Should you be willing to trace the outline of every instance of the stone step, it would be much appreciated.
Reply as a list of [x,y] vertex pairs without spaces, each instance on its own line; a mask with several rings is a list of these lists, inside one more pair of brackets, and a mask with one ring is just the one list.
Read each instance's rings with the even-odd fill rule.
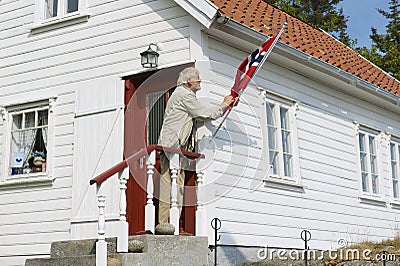
[[[28,259],[25,263],[25,266],[82,266],[80,265],[89,266],[96,266],[96,256],[94,255],[80,255],[82,256],[70,257],[45,258]],[[108,258],[107,261],[107,266],[122,266],[122,261],[118,258]]]
[[[63,241],[53,242],[51,245],[51,258],[70,257],[82,256],[89,255],[94,255],[96,250],[96,245],[97,239],[87,239],[85,240],[75,240]],[[106,238],[107,244],[107,254],[111,255],[116,254],[116,238]]]
[[[144,242],[143,254],[148,254],[146,264],[142,265],[207,265],[208,249],[208,242],[207,237],[191,236],[158,235],[140,235],[129,237],[129,240],[135,239]],[[129,254],[119,254],[119,258],[123,261],[127,259],[135,257],[137,255],[127,253]],[[131,264],[123,264],[124,265],[133,265]]]
[[[187,236],[161,235],[139,235],[130,237],[129,238],[130,243],[135,242],[132,246],[137,246],[144,247],[141,253],[116,253],[116,238],[112,238],[106,239],[108,250],[108,257],[107,266],[113,266],[143,265],[150,266],[155,265],[159,266],[176,265],[207,265],[208,253],[208,244],[207,237]],[[25,265],[28,266],[77,266],[75,265],[95,266],[96,262],[96,239],[89,239],[87,240],[74,240],[53,242],[51,246],[51,254],[50,258],[39,258],[26,260]]]

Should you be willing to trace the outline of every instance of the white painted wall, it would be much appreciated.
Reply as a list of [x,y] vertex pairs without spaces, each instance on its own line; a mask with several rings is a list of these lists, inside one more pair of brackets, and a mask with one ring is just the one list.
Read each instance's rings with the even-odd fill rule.
[[[310,230],[312,234],[311,248],[337,248],[336,241],[340,238],[344,238],[351,242],[385,239],[398,234],[400,211],[391,206],[391,183],[389,170],[390,160],[386,135],[379,139],[381,167],[381,184],[383,204],[377,205],[359,202],[359,181],[356,127],[353,121],[385,132],[389,131],[394,135],[400,136],[400,124],[393,113],[362,100],[341,92],[348,84],[337,81],[337,87],[329,87],[297,73],[302,72],[307,73],[306,66],[296,73],[278,63],[282,61],[279,55],[272,54],[255,80],[261,88],[295,100],[298,104],[296,115],[298,134],[299,158],[302,188],[262,185],[255,189],[251,189],[266,173],[265,167],[262,132],[265,128],[263,117],[262,97],[254,87],[248,87],[240,104],[227,120],[225,129],[218,133],[214,149],[207,149],[203,151],[209,157],[214,156],[215,163],[205,166],[205,182],[210,184],[207,190],[210,202],[205,205],[209,225],[212,218],[217,217],[222,220],[221,237],[221,244],[273,246],[300,248],[304,245],[300,238],[300,232],[304,229]],[[203,87],[201,95],[211,97],[217,103],[224,95],[228,94],[238,65],[252,51],[242,51],[213,37],[209,37],[207,55],[210,59],[210,64],[203,64],[201,68],[206,77],[212,77],[212,82]],[[199,137],[209,136],[219,121],[203,126]],[[209,227],[209,241],[213,244],[213,230]],[[294,68],[297,63],[293,62],[290,67]]]
[[[53,172],[54,182],[48,186],[41,185],[33,187],[16,186],[12,189],[4,187],[0,194],[0,265],[22,265],[26,258],[49,255],[51,241],[92,237],[96,234],[97,203],[95,196],[95,187],[88,187],[88,180],[121,160],[123,153],[123,109],[124,86],[121,78],[124,74],[141,69],[139,53],[145,50],[151,42],[162,43],[159,61],[160,65],[172,64],[190,60],[189,44],[190,24],[195,25],[187,13],[173,1],[157,0],[102,0],[88,1],[87,13],[91,15],[86,22],[41,32],[33,30],[35,5],[34,0],[6,0],[0,2],[0,107],[56,97],[54,124],[54,144]],[[118,217],[118,180],[113,176],[102,190],[107,197],[106,218],[111,220]],[[4,140],[5,128],[0,120],[0,169],[4,169]],[[115,235],[115,230],[109,226],[108,236]]]

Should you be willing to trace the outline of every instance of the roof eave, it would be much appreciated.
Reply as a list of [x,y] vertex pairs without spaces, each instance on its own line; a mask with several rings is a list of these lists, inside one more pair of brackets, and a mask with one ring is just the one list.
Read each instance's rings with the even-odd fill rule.
[[218,12],[218,7],[214,5],[214,4],[207,0],[174,0],[175,2],[191,15],[206,28],[210,28],[211,25],[217,16]]
[[[282,52],[289,53],[293,58],[299,62],[304,61],[308,62],[308,65],[330,75],[357,87],[365,90],[387,100],[397,105],[400,105],[400,97],[369,82],[347,72],[337,67],[315,57],[293,47],[279,41],[274,49],[280,50]],[[260,43],[266,40],[269,37],[264,34],[250,28],[240,23],[228,18],[224,19],[220,18],[216,21],[225,25],[222,27],[216,25],[214,26],[220,30],[222,30],[230,28],[243,34],[245,34],[252,39],[256,40]]]

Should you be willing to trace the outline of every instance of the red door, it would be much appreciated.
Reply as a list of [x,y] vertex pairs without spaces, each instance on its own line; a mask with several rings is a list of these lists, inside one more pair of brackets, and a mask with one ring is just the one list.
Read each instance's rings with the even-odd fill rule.
[[[147,145],[154,144],[157,140],[160,128],[160,118],[162,122],[163,111],[172,89],[175,87],[178,74],[181,70],[194,64],[188,64],[161,70],[157,70],[130,76],[125,78],[125,122],[124,143],[125,157],[131,155],[145,147]],[[145,162],[139,161],[130,165],[130,177],[127,186],[127,220],[129,224],[129,235],[144,234],[144,208],[147,200],[145,191],[147,180]],[[181,217],[181,227],[188,232],[194,233],[195,223],[195,172],[186,172],[186,186],[190,186],[185,190],[185,201],[186,205],[183,209]],[[159,161],[157,157],[156,171],[153,178],[155,187],[154,196],[158,199],[159,191]],[[149,101],[161,96],[154,108],[149,111]],[[154,199],[154,204],[156,207],[156,223],[158,220],[158,200]]]

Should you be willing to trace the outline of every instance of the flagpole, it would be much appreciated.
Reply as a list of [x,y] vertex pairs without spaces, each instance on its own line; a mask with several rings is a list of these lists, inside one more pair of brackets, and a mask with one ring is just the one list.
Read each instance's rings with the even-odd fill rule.
[[[272,48],[270,49],[268,49],[266,54],[263,58],[259,65],[255,71],[253,75],[254,78],[258,72],[259,71],[269,55],[272,51],[276,43],[279,39],[288,23],[286,21],[276,36],[273,42],[270,47]],[[214,138],[227,118],[233,109],[233,106],[226,114],[214,133],[213,132],[212,138]],[[239,99],[245,88],[239,90],[238,95],[233,105],[234,107],[239,100]]]

